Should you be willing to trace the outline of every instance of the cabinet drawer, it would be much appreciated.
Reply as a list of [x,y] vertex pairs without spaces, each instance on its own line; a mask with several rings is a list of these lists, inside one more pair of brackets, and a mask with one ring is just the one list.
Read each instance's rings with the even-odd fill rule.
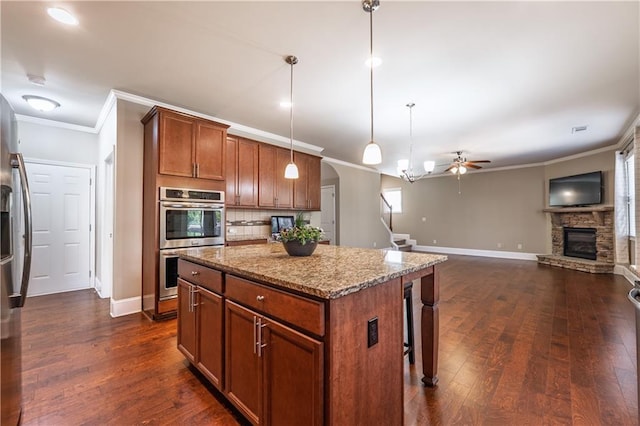
[[178,262],[178,275],[182,278],[192,283],[203,287],[207,289],[221,294],[223,292],[222,281],[222,273],[216,270],[181,259]]
[[238,302],[299,327],[319,336],[323,336],[325,332],[324,321],[324,303],[315,301],[274,289],[231,275],[226,275],[225,296]]

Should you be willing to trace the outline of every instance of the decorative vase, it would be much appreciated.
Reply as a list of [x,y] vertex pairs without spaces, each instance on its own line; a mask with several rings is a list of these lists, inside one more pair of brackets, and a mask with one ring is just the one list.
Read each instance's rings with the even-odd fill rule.
[[283,242],[284,247],[287,252],[290,256],[309,256],[313,253],[317,246],[317,241],[309,242],[303,245],[298,241],[294,240],[294,241]]

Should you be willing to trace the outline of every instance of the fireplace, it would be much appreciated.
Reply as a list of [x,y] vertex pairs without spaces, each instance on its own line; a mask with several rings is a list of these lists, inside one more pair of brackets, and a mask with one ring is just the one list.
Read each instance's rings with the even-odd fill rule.
[[564,256],[574,257],[592,260],[597,260],[596,232],[596,228],[587,228],[565,227],[563,228],[564,236]]

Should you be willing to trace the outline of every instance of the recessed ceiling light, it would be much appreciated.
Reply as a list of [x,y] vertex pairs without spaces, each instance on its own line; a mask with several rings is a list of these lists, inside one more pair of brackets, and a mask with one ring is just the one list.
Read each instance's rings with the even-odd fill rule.
[[365,66],[368,67],[372,67],[374,68],[380,66],[382,62],[382,59],[378,57],[374,57],[367,59],[365,62]]
[[581,126],[573,126],[571,130],[572,134],[574,134],[578,132],[586,131],[588,127],[587,125],[583,125]]
[[59,22],[68,25],[74,25],[72,26],[78,25],[79,22],[77,18],[69,12],[64,9],[57,7],[47,8],[47,13],[54,19]]
[[23,98],[30,106],[39,111],[46,112],[52,111],[56,108],[60,107],[59,103],[53,100],[46,98],[38,96],[32,95],[24,95]]

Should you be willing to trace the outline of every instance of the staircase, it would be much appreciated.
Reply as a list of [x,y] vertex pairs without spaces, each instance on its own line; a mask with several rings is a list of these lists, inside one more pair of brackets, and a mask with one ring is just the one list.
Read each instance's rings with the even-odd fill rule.
[[408,252],[412,252],[412,246],[417,243],[415,240],[411,240],[409,234],[394,234],[392,228],[392,216],[393,208],[387,201],[381,192],[381,220],[390,237],[390,243],[393,250]]
[[394,242],[397,246],[397,250],[400,251],[407,252],[411,252],[412,250],[412,245],[408,244],[406,239],[395,239],[394,237]]

